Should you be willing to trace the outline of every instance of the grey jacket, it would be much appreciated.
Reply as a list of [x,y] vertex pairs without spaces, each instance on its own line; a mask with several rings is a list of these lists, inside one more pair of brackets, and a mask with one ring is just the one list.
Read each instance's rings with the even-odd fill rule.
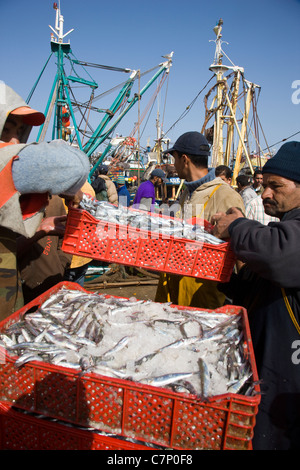
[[[21,139],[22,143],[17,145],[10,145],[0,148],[0,173],[12,158],[16,157],[12,165],[12,175],[14,184],[17,191],[0,209],[0,225],[22,235],[32,237],[42,217],[36,217],[35,221],[31,220],[24,224],[19,201],[20,195],[33,193],[38,194],[44,193],[74,195],[82,186],[86,180],[90,169],[88,158],[83,152],[61,140],[47,142],[26,144],[31,127],[28,125]],[[0,83],[0,136],[8,114],[13,110],[22,106],[28,106],[21,97],[5,84]]]

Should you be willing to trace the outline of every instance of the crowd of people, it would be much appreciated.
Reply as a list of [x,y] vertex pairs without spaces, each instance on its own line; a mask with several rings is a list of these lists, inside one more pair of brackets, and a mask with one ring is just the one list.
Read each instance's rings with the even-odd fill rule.
[[[215,310],[227,302],[247,308],[255,356],[262,393],[254,430],[253,449],[271,450],[297,449],[300,445],[300,385],[299,360],[293,360],[293,354],[299,343],[300,325],[300,281],[297,249],[300,232],[300,142],[286,142],[270,160],[250,178],[246,174],[237,177],[238,190],[232,188],[232,171],[224,165],[209,169],[210,147],[204,135],[195,131],[183,133],[166,153],[172,155],[177,174],[184,182],[184,189],[179,199],[177,217],[201,217],[212,223],[214,236],[229,240],[238,262],[229,282],[222,284],[209,280],[162,273],[159,280],[155,301]],[[27,144],[32,126],[40,126],[46,118],[43,114],[29,107],[17,93],[5,84],[1,84],[3,100],[0,104],[0,165],[1,191],[0,222],[0,320],[4,319],[50,287],[63,280],[70,280],[83,285],[85,273],[90,259],[68,255],[60,249],[68,209],[71,205],[77,207],[84,193],[115,204],[130,206],[130,197],[123,177],[119,176],[115,185],[107,175],[107,165],[100,165],[97,177],[91,185],[87,181],[90,167],[86,154],[60,140]],[[155,210],[155,188],[164,182],[166,175],[161,169],[155,169],[148,180],[139,185],[132,206],[147,211]]]

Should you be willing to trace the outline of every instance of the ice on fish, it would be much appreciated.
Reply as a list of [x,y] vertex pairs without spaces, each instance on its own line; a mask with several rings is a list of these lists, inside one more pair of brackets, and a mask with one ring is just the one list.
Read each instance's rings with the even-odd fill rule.
[[17,322],[11,325],[0,334],[0,343],[12,356],[18,356],[15,366],[20,367],[30,361],[44,361],[64,367],[70,367],[82,373],[90,372],[117,378],[127,379],[149,385],[166,387],[176,391],[196,394],[203,398],[228,393],[250,393],[251,381],[251,367],[244,354],[241,316],[200,310],[189,310],[155,302],[132,299],[125,299],[69,289],[63,286],[58,292],[54,293],[34,312],[28,312]]
[[192,225],[181,219],[154,216],[149,212],[138,210],[133,210],[122,207],[122,209],[106,201],[100,201],[85,194],[84,195],[79,207],[87,211],[97,219],[113,223],[125,225],[141,229],[145,231],[157,233],[167,237],[171,236],[179,238],[183,238],[207,243],[217,245],[225,242],[206,231],[202,225],[198,224]]

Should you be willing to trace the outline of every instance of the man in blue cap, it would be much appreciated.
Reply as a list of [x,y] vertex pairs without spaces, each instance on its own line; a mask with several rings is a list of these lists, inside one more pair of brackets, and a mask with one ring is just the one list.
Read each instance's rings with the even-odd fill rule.
[[[192,217],[196,217],[210,221],[211,216],[220,211],[225,211],[233,206],[238,207],[244,210],[244,205],[241,196],[235,191],[220,177],[216,177],[214,168],[208,169],[208,161],[210,150],[207,140],[202,134],[196,131],[191,131],[183,134],[177,139],[173,147],[164,152],[173,155],[175,168],[180,178],[184,180],[185,188],[179,200],[180,210],[176,213],[176,217],[188,219]],[[160,278],[155,299],[159,302],[169,301],[178,305],[215,309],[223,305],[225,300],[225,295],[218,290],[216,281],[164,273]]]
[[286,142],[274,156],[263,166],[263,181],[264,191],[261,195],[265,211],[268,215],[276,217],[281,220],[264,225],[257,221],[245,219],[241,212],[234,208],[225,213],[216,214],[213,218],[215,225],[214,233],[221,238],[230,236],[231,246],[237,257],[245,263],[237,275],[233,275],[230,282],[226,287],[226,292],[235,305],[241,305],[247,308],[258,373],[261,383],[261,400],[254,430],[253,450],[286,450],[299,449],[300,443],[300,266],[299,242],[300,238],[300,142]]
[[148,211],[154,211],[155,197],[155,188],[161,185],[166,179],[164,171],[158,168],[151,172],[149,180],[142,182],[139,187],[136,193],[133,203],[133,208],[140,209]]

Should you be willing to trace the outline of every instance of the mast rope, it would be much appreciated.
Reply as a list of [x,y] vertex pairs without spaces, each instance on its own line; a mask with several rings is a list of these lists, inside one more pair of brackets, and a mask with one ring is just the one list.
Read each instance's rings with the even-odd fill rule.
[[268,150],[270,148],[274,147],[274,146],[286,141],[287,140],[288,140],[296,135],[300,133],[300,130],[296,132],[288,137],[284,138],[281,140],[271,145],[264,149],[262,150]]
[[186,116],[193,106],[200,95],[204,90],[210,82],[214,77],[213,75],[199,92],[189,105],[188,105],[179,117],[173,124],[166,132],[166,134],[172,130],[180,120],[181,120]]

